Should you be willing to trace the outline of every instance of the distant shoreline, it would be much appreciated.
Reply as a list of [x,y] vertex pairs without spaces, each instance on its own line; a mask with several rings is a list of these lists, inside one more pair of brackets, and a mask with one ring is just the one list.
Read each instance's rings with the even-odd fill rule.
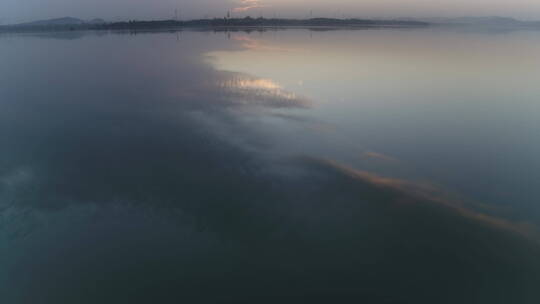
[[204,19],[184,21],[168,20],[146,21],[135,21],[104,23],[100,24],[83,23],[75,24],[36,24],[32,23],[15,25],[8,25],[0,26],[0,32],[40,32],[63,31],[88,30],[169,30],[188,28],[192,29],[239,30],[251,29],[255,30],[259,29],[302,28],[410,28],[427,27],[433,24],[427,22],[394,20],[345,19],[318,18],[308,19],[277,19],[255,18],[245,17],[247,18],[238,18]]
[[540,30],[540,21],[523,21],[501,17],[486,17],[443,19],[438,19],[423,21],[404,19],[381,20],[373,19],[352,19],[318,18],[305,19],[253,18],[249,17],[241,18],[221,18],[188,20],[184,21],[176,20],[162,20],[140,21],[136,20],[120,22],[106,22],[100,19],[96,19],[88,21],[70,17],[37,21],[28,23],[0,26],[0,33],[19,32],[49,32],[72,31],[83,31],[87,30],[96,31],[116,30],[136,32],[159,31],[175,31],[185,29],[210,30],[217,31],[261,31],[300,28],[314,30],[362,29],[387,28],[423,28],[434,27],[463,28],[467,29],[504,31],[513,30]]

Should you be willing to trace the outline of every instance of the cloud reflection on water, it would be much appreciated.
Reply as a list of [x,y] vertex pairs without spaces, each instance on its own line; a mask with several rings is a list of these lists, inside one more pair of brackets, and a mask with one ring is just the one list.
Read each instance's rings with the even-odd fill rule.
[[[173,45],[169,34],[98,37],[66,42],[72,49],[55,41],[22,39],[24,53],[6,53],[15,71],[28,61],[38,68],[35,75],[13,73],[13,82],[22,85],[5,88],[3,106],[16,113],[16,117],[5,115],[0,124],[0,133],[7,148],[0,151],[1,233],[11,232],[10,240],[0,238],[0,248],[10,247],[0,267],[0,294],[13,303],[103,303],[169,301],[194,298],[199,302],[249,302],[270,294],[284,303],[304,299],[317,302],[348,298],[375,303],[468,303],[529,300],[537,296],[535,283],[540,276],[539,246],[523,234],[522,226],[476,213],[438,194],[436,189],[403,180],[385,178],[328,160],[312,157],[275,160],[267,148],[274,143],[264,136],[263,117],[274,110],[308,110],[313,102],[284,89],[273,80],[233,72],[217,71],[200,55],[218,48],[236,49],[235,41],[212,40],[223,37],[189,33],[183,38],[191,44]],[[104,47],[110,54],[99,63],[79,55],[89,48],[95,52]],[[38,47],[50,48],[52,60],[41,62]],[[42,74],[57,76],[46,83]]]
[[285,90],[279,85],[271,80],[267,79],[259,79],[240,75],[236,75],[218,84],[218,88],[223,89],[224,93],[231,95],[231,99],[245,105],[260,105],[271,108],[308,108],[313,103],[307,99],[297,96],[296,94]]

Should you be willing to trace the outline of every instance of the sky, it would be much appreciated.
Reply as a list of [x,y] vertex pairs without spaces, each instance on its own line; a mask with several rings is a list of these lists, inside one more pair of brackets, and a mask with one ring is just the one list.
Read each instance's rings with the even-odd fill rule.
[[336,17],[376,17],[380,18],[413,17],[491,16],[507,16],[523,19],[540,19],[540,1],[534,0],[334,0],[330,1],[326,0],[1,0],[0,5],[0,23],[11,23],[67,16],[79,17],[84,19],[103,18],[110,21],[133,19],[162,19],[175,17],[175,9],[179,9],[181,18],[188,19],[206,17],[222,17],[229,9],[235,16],[260,16],[305,17],[309,16],[312,9],[315,16]]

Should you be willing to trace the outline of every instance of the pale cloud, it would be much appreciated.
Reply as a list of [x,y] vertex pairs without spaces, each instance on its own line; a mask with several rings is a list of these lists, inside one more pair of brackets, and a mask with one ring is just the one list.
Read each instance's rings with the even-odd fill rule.
[[254,9],[266,7],[268,5],[263,4],[262,1],[258,0],[240,0],[238,4],[240,6],[235,7],[232,11],[237,13],[241,12],[245,12]]

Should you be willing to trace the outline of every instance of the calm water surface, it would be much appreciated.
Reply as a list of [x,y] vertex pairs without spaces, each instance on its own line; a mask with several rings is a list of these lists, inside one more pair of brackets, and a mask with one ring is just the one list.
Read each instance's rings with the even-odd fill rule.
[[261,32],[76,33],[0,34],[0,303],[256,303],[260,302],[471,303],[540,303],[540,159],[540,32],[463,32],[439,30],[365,30],[313,31],[297,29]]

